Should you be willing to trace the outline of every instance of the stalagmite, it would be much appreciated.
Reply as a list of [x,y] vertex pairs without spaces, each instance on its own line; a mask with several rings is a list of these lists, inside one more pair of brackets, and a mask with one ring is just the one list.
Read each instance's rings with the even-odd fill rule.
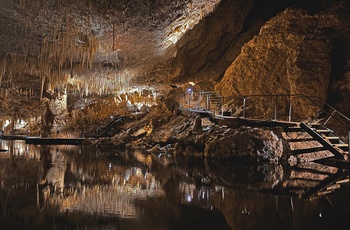
[[194,121],[192,129],[192,131],[194,134],[198,134],[202,133],[203,129],[202,131],[202,121],[200,116],[197,116]]

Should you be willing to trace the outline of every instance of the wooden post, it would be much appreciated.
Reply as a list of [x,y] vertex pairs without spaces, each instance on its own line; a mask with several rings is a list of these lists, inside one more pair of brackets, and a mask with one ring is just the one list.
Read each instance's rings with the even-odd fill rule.
[[291,121],[291,120],[292,114],[291,116],[292,112],[292,104],[290,100],[289,107],[289,114],[288,119],[290,123]]
[[350,160],[349,157],[350,159],[350,130],[348,130],[348,160]]
[[188,97],[188,107],[190,110],[191,105],[190,107],[191,99],[191,94],[189,92]]
[[209,110],[209,105],[208,101],[209,95],[207,93],[206,98],[206,110]]
[[245,118],[245,114],[246,104],[246,97],[244,97],[243,102],[243,118]]

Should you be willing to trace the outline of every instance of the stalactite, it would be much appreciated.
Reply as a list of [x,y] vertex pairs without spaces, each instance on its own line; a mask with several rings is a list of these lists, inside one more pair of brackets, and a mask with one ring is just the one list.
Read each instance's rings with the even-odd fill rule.
[[99,43],[98,39],[94,38],[96,37],[92,37],[89,39],[88,50],[89,53],[88,54],[89,67],[92,68],[93,59],[95,55],[99,48]]
[[72,73],[73,67],[73,56],[71,52],[69,58],[70,64],[70,68]]
[[0,87],[2,83],[2,79],[6,72],[7,64],[7,58],[5,57],[6,58],[2,58],[0,64]]
[[19,3],[19,8],[21,9],[25,9],[26,7],[26,0],[20,0]]
[[23,48],[24,59],[24,63],[27,63],[27,58],[29,50],[28,45],[27,43],[26,43]]
[[85,86],[85,96],[88,96],[89,92],[89,86],[87,83]]
[[[144,52],[137,56],[128,51],[128,48],[123,48],[133,42],[125,40],[134,34],[132,30],[128,30],[128,35],[123,34],[130,25],[119,23],[122,21],[128,21],[128,17],[132,16],[143,15],[149,17],[154,13],[155,21],[159,19],[152,9],[153,7],[157,8],[164,4],[164,1],[157,0],[153,1],[149,0],[134,1],[124,0],[85,0],[86,4],[92,6],[99,11],[102,10],[108,10],[109,16],[115,16],[125,10],[124,18],[113,21],[111,26],[110,22],[103,21],[102,26],[102,32],[95,36],[95,28],[88,27],[95,27],[95,22],[100,23],[98,19],[90,20],[87,18],[93,13],[88,8],[86,14],[80,14],[79,18],[75,18],[76,15],[72,15],[70,10],[64,8],[75,1],[57,0],[47,2],[42,0],[15,0],[17,7],[18,3],[21,9],[30,8],[31,10],[38,6],[38,10],[37,14],[22,14],[24,26],[25,23],[25,31],[19,25],[17,29],[18,19],[11,19],[16,31],[21,35],[25,32],[31,34],[29,38],[42,34],[36,41],[42,44],[36,48],[39,48],[38,62],[32,57],[36,55],[33,46],[29,43],[15,41],[5,41],[12,47],[17,43],[17,47],[21,48],[24,56],[19,59],[13,58],[11,66],[13,73],[18,73],[20,68],[31,75],[46,76],[40,80],[50,81],[54,85],[59,84],[66,76],[67,69],[79,77],[87,73],[87,69],[95,66],[101,51],[113,51],[121,49],[114,57],[106,54],[105,59],[108,63],[115,62],[115,72],[125,67],[125,64],[136,63],[135,59],[139,58],[151,60],[148,56],[149,52]],[[90,80],[90,84],[87,91],[91,94],[99,92],[101,94],[108,94],[111,89],[116,90],[127,90],[129,83],[126,79],[122,81],[116,78],[114,82],[97,80],[107,77],[96,73]],[[198,8],[199,5],[198,1],[193,1],[194,10],[201,9],[200,15],[204,15],[208,11],[206,6]],[[85,85],[78,83],[77,86],[70,86],[72,90],[85,93]],[[143,39],[136,39],[139,44],[135,45],[133,49],[140,48],[144,49],[145,43]],[[2,83],[6,68],[0,65],[0,84]],[[45,18],[42,25],[36,20]],[[47,13],[53,9],[54,13],[47,17]],[[23,15],[30,15],[38,18],[29,18]],[[10,76],[9,84],[12,84],[12,76]],[[147,39],[147,35],[141,36]],[[210,3],[216,0],[209,0]],[[116,59],[124,61],[115,61]],[[172,3],[168,0],[167,3]],[[108,35],[103,33],[108,32]],[[132,18],[136,20],[139,18]]]
[[42,76],[41,77],[41,86],[40,95],[40,99],[42,99],[44,89],[44,85],[46,80],[46,76],[44,75]]
[[83,52],[81,64],[81,68],[83,69],[85,64],[85,60],[86,52]]
[[41,49],[40,58],[40,62],[42,62],[46,60],[46,58],[45,58],[47,54],[48,46],[48,41],[47,37],[44,37],[43,42],[42,48]]

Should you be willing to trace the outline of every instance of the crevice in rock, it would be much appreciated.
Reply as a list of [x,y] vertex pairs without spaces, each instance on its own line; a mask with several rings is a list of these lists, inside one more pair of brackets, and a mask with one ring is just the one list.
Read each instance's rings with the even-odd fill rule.
[[335,104],[339,102],[340,102],[341,98],[340,99],[339,91],[335,89],[332,89],[332,84],[334,81],[338,81],[342,79],[344,76],[344,74],[346,66],[346,44],[344,40],[341,38],[337,37],[332,39],[332,51],[330,57],[331,66],[332,66],[330,77],[330,86],[328,92],[328,99],[327,103],[331,104]]

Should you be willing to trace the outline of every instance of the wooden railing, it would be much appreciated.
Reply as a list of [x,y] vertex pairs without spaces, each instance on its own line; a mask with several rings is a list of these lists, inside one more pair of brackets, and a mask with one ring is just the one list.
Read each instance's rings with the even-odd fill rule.
[[[268,101],[270,105],[266,105],[271,112],[270,117],[264,119],[274,120],[281,119],[286,121],[290,121],[300,122],[305,120],[306,118],[298,117],[300,118],[293,117],[293,109],[299,105],[296,105],[302,101],[305,108],[305,103],[309,103],[310,114],[314,114],[306,119],[312,119],[308,123],[312,123],[318,120],[322,120],[323,125],[329,124],[331,120],[336,124],[342,129],[341,133],[343,136],[347,136],[347,141],[350,147],[350,119],[342,113],[318,97],[312,96],[307,96],[303,94],[266,94],[237,95],[226,97],[224,97],[213,91],[205,92],[206,91],[198,92],[192,92],[192,91],[184,95],[184,108],[193,109],[200,109],[210,111],[217,114],[217,111],[213,111],[210,102],[210,98],[213,94],[217,97],[221,97],[220,103],[221,103],[221,113],[224,114],[222,106],[233,101],[236,106],[241,108],[239,114],[234,115],[242,118],[247,118],[247,114],[249,102],[255,103],[258,101]],[[279,114],[279,108],[283,108],[282,110],[286,111],[286,114]]]

